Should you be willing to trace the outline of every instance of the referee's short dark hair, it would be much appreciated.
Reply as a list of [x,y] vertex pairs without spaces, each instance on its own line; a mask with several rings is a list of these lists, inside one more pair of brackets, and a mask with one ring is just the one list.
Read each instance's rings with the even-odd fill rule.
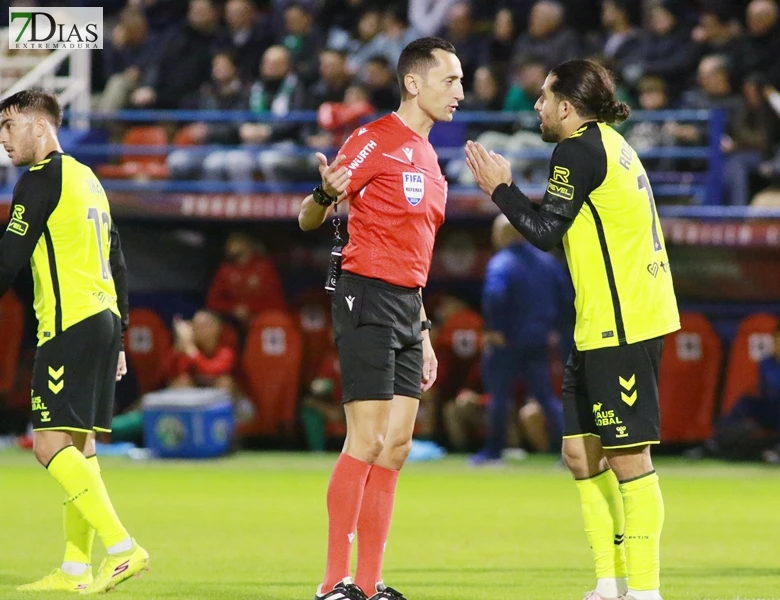
[[627,119],[630,114],[630,107],[616,98],[616,87],[614,79],[610,71],[596,61],[578,59],[565,62],[554,68],[550,73],[556,78],[551,87],[552,93],[560,99],[565,99],[571,103],[581,117],[594,117],[603,123],[619,123]]
[[0,114],[14,107],[20,113],[38,112],[44,114],[57,129],[62,125],[63,112],[57,96],[54,92],[41,88],[29,88],[29,89],[18,92],[0,101]]
[[410,42],[403,50],[400,56],[396,70],[400,88],[402,101],[408,96],[404,81],[407,74],[416,73],[425,76],[430,69],[436,66],[437,62],[433,52],[438,49],[452,54],[456,53],[455,47],[449,42],[443,39],[435,37],[424,37]]

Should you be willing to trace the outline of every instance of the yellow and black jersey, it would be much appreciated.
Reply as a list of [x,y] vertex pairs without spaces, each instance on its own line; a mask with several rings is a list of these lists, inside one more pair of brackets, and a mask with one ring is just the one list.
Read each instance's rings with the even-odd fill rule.
[[590,121],[556,147],[551,160],[549,180],[542,204],[535,208],[517,188],[501,185],[492,197],[519,230],[533,243],[536,236],[557,242],[562,239],[576,294],[575,344],[579,351],[629,344],[661,336],[679,329],[679,316],[665,244],[648,177],[636,153],[620,134],[606,124]]
[[128,306],[125,264],[118,233],[112,220],[108,201],[102,186],[90,168],[59,152],[52,152],[20,177],[14,190],[9,223],[0,243],[0,296],[7,291],[19,270],[30,260],[34,279],[34,306],[38,322],[38,346],[78,323],[107,309],[122,317],[123,330],[127,323]]

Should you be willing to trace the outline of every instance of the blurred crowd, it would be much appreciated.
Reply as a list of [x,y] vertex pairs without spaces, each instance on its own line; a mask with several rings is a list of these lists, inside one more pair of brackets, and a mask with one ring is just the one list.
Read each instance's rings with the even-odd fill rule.
[[[394,68],[402,47],[422,35],[439,35],[454,43],[464,68],[466,95],[461,110],[531,112],[547,70],[565,60],[586,55],[606,62],[620,78],[622,96],[635,107],[647,110],[671,108],[722,109],[727,112],[726,134],[720,144],[727,157],[724,167],[724,204],[744,205],[780,172],[777,154],[780,69],[780,14],[775,0],[730,1],[726,0],[667,1],[608,0],[598,1],[511,0],[475,3],[462,0],[411,0],[407,3],[364,0],[279,1],[262,6],[249,0],[171,2],[131,2],[119,11],[103,61],[105,86],[98,104],[100,110],[111,111],[127,107],[244,110],[281,116],[296,110],[319,110],[317,124],[277,123],[192,123],[179,136],[188,142],[224,145],[226,149],[203,156],[184,151],[170,155],[168,163],[173,178],[285,181],[308,179],[316,175],[316,167],[304,153],[291,158],[291,145],[321,150],[338,146],[362,117],[395,109],[399,100]],[[623,131],[638,150],[661,146],[700,146],[708,144],[706,124],[671,120],[634,123]],[[536,120],[531,116],[501,125],[482,123],[469,126],[468,137],[480,137],[491,148],[511,152],[540,146]],[[698,169],[696,162],[654,158],[648,168],[660,172]],[[542,163],[515,158],[514,169],[528,180],[545,177]],[[469,174],[457,162],[448,169],[449,176],[469,184]]]
[[[466,136],[509,154],[540,147],[537,121],[531,112],[548,69],[576,56],[602,60],[618,75],[621,97],[637,109],[723,109],[727,125],[719,144],[725,156],[723,204],[748,205],[759,189],[770,188],[757,202],[777,202],[775,187],[780,187],[780,155],[777,151],[780,104],[780,11],[775,0],[295,0],[111,0],[103,3],[107,42],[92,74],[97,110],[110,113],[125,108],[240,110],[258,114],[258,119],[243,123],[191,122],[171,137],[175,145],[209,144],[225,148],[205,155],[184,149],[169,156],[167,165],[171,178],[238,181],[298,181],[316,178],[316,165],[307,150],[336,148],[362,119],[395,109],[400,101],[394,67],[404,45],[421,36],[440,35],[454,44],[464,67],[466,96],[459,109],[469,111],[506,111],[518,117],[504,121],[470,123]],[[708,124],[671,119],[629,122],[621,131],[638,151],[664,146],[692,147],[710,144]],[[704,159],[653,158],[646,165],[665,182],[680,182],[680,172],[702,171]],[[544,162],[515,157],[512,161],[517,177],[537,181],[545,179]],[[317,123],[270,120],[299,110],[317,111]],[[446,168],[450,179],[471,184],[468,171],[457,159]]]

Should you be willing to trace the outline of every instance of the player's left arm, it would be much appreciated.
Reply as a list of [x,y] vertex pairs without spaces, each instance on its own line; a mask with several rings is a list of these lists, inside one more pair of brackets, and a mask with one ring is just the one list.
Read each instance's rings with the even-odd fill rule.
[[29,171],[21,177],[14,191],[9,222],[0,243],[0,297],[7,292],[19,272],[29,261],[40,238],[44,233],[48,219],[58,203],[61,192],[61,174],[55,172],[59,164],[47,164],[34,171]]
[[126,261],[122,250],[120,236],[115,222],[112,220],[110,235],[111,244],[110,249],[109,259],[112,276],[115,286],[117,297],[117,303],[121,317],[121,326],[123,339],[129,324],[129,305]]
[[543,250],[550,250],[558,245],[572,224],[585,200],[593,189],[594,169],[586,148],[577,139],[568,139],[558,145],[551,159],[549,181],[541,206],[536,206],[511,180],[511,171],[508,161],[496,153],[489,153],[477,143],[467,147],[467,158],[475,175],[482,171],[490,178],[490,173],[503,171],[510,176],[493,179],[496,184],[491,191],[486,189],[494,202],[507,217],[512,225],[533,245]]
[[[518,230],[533,244],[543,250],[551,250],[561,243],[564,236],[573,223],[586,199],[594,188],[594,166],[590,159],[588,149],[577,139],[567,139],[558,145],[551,159],[548,182],[541,206],[535,207],[527,197],[514,186],[514,190],[508,186],[496,190],[492,198],[512,222],[512,218],[504,211],[514,209],[519,213],[515,216],[519,225]],[[516,197],[523,195],[523,200],[512,202],[512,196]]]

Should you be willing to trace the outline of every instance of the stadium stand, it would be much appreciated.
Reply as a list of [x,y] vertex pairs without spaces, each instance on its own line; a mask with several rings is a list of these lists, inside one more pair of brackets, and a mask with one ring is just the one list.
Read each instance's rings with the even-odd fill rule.
[[[534,1],[443,3],[441,9],[428,14],[417,1],[384,3],[357,2],[350,11],[334,9],[351,3],[323,1],[293,7],[281,0],[254,2],[230,15],[223,1],[199,4],[200,14],[186,14],[186,3],[114,2],[106,15],[106,48],[101,52],[25,52],[8,50],[5,37],[0,38],[0,96],[37,84],[57,87],[68,109],[61,139],[66,151],[96,168],[111,201],[128,254],[133,307],[127,347],[143,394],[163,385],[160,365],[172,342],[166,322],[181,306],[203,306],[224,235],[237,225],[244,225],[268,247],[287,299],[319,285],[327,259],[328,235],[301,237],[294,224],[301,196],[309,192],[318,174],[311,158],[316,150],[332,156],[351,129],[398,103],[392,69],[400,41],[424,34],[442,34],[455,44],[467,70],[467,96],[453,123],[435,127],[430,135],[449,180],[448,218],[428,286],[477,308],[487,246],[485,230],[496,209],[468,180],[463,168],[463,142],[475,137],[508,156],[521,187],[536,199],[544,192],[550,147],[541,143],[533,107],[540,83],[552,62],[576,56],[601,59],[618,74],[620,95],[635,109],[630,121],[619,130],[632,142],[649,172],[668,244],[684,328],[668,339],[662,363],[663,440],[682,445],[708,438],[713,420],[755,387],[756,365],[780,313],[780,212],[774,200],[780,189],[780,84],[780,25],[776,11],[756,11],[755,2],[601,2],[601,13],[576,0],[562,0],[562,11],[533,11]],[[294,313],[262,311],[246,333],[232,332],[241,357],[238,379],[257,409],[255,420],[240,426],[241,433],[255,435],[294,434],[299,390],[307,390],[331,344],[327,299],[317,286],[318,301],[293,301]],[[480,360],[481,317],[471,310],[435,324],[442,371],[437,393],[448,397]],[[0,392],[12,384],[17,330],[10,324],[0,355]],[[241,180],[198,167],[218,153],[243,161]],[[19,173],[0,158],[0,204],[6,211]],[[198,168],[184,177],[172,177],[166,160],[178,149]],[[165,240],[166,253],[149,257],[151,236]],[[562,351],[552,350],[556,390],[560,385]],[[0,320],[12,322],[13,300],[0,303]],[[178,265],[199,263],[201,273],[185,273]],[[167,275],[155,279],[143,265],[151,264]]]

